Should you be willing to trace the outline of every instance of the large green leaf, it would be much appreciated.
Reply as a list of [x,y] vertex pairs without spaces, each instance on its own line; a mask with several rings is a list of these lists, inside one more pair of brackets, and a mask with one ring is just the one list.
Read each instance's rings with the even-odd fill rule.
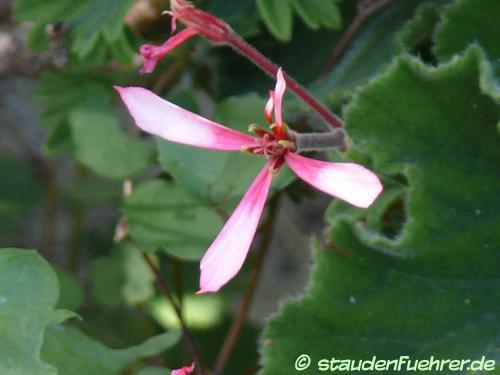
[[61,375],[85,375],[89,374],[110,375],[120,375],[130,366],[139,359],[156,355],[173,346],[180,340],[180,331],[174,331],[153,337],[138,345],[123,349],[110,349],[99,342],[87,336],[76,328],[57,325],[50,327],[47,331],[42,351],[42,358],[56,367]]
[[478,43],[484,48],[489,59],[494,65],[497,70],[497,74],[500,74],[500,29],[499,24],[500,2],[496,0],[456,0],[453,4],[446,7],[443,13],[441,21],[436,30],[436,43],[435,47],[437,55],[443,60],[451,58],[455,54],[459,53],[465,49],[471,44]]
[[409,181],[406,204],[407,218],[400,236],[392,240],[377,232],[369,231],[352,215],[345,215],[333,223],[330,249],[317,249],[316,266],[308,293],[302,299],[286,303],[281,314],[272,320],[265,335],[267,344],[264,348],[264,374],[288,374],[293,371],[296,358],[303,353],[310,355],[312,363],[306,374],[317,373],[320,358],[369,359],[374,357],[396,360],[401,354],[416,358],[479,358],[483,355],[491,359],[496,355],[500,334],[499,219],[500,202],[498,198],[500,150],[498,146],[500,105],[479,85],[486,70],[482,54],[473,48],[458,60],[438,68],[428,68],[412,57],[400,58],[384,75],[373,81],[357,95],[346,111],[347,128],[356,143],[373,157],[378,170],[386,174],[404,173]]
[[79,161],[101,176],[117,179],[122,179],[136,175],[144,169],[153,159],[154,151],[151,146],[126,135],[120,126],[119,121],[111,106],[103,105],[93,100],[70,113],[71,133],[74,147],[73,156]]
[[40,351],[43,341],[44,333],[48,325],[61,321],[70,316],[71,312],[55,309],[59,294],[57,277],[47,262],[33,250],[10,249],[0,249],[0,338],[0,373],[7,375],[30,374],[57,374],[56,369],[40,359]]
[[157,179],[142,183],[135,188],[131,197],[125,201],[123,211],[127,215],[129,232],[134,240],[145,250],[154,251],[160,248],[170,254],[182,259],[199,260],[222,227],[222,220],[211,208],[204,206],[190,194],[176,184],[162,180]]

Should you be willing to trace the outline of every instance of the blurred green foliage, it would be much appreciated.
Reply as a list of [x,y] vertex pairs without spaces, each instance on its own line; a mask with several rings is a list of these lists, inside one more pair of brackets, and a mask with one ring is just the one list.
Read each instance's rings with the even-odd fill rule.
[[[329,107],[343,113],[350,140],[348,152],[317,155],[337,161],[352,160],[372,168],[383,180],[385,192],[369,210],[361,210],[334,200],[325,215],[329,228],[313,248],[315,262],[309,287],[301,298],[285,302],[280,312],[267,323],[262,341],[257,338],[260,328],[246,322],[225,374],[243,373],[260,360],[265,375],[291,374],[296,356],[307,352],[314,361],[335,356],[352,359],[406,355],[416,357],[498,358],[499,307],[498,266],[499,201],[498,196],[499,41],[498,0],[394,0],[366,20],[332,70],[328,67],[335,48],[356,16],[356,2],[333,0],[206,0],[195,4],[225,20],[241,35],[284,68]],[[34,251],[0,249],[0,374],[157,374],[192,362],[192,356],[180,343],[179,331],[161,332],[178,324],[170,306],[154,285],[154,276],[139,252],[156,253],[154,261],[180,298],[207,365],[212,367],[232,319],[232,294],[241,291],[247,268],[234,284],[213,298],[197,299],[198,261],[264,163],[262,159],[239,153],[208,151],[148,138],[132,127],[132,122],[111,86],[144,86],[185,108],[244,132],[251,123],[265,124],[263,109],[272,80],[231,49],[212,47],[199,36],[171,53],[152,75],[140,77],[137,50],[142,43],[162,43],[170,34],[170,18],[159,15],[169,1],[151,1],[152,21],[133,0],[63,0],[57,1],[15,0],[14,17],[31,23],[28,42],[35,51],[52,56],[55,42],[69,54],[65,64],[47,67],[39,76],[35,95],[43,107],[38,121],[47,132],[40,160],[13,154],[0,154],[0,239],[13,232],[35,208],[46,210],[52,198],[72,216],[60,250],[45,253],[52,266]],[[309,110],[288,92],[284,104],[284,119],[294,130],[311,131],[320,126]],[[273,182],[272,193],[283,191],[308,206],[308,197],[294,185],[292,173],[284,168]],[[78,173],[50,182],[44,160],[70,160]],[[54,41],[45,31],[48,24],[66,21],[69,30]],[[75,311],[82,319],[60,322],[76,314],[58,308]]]

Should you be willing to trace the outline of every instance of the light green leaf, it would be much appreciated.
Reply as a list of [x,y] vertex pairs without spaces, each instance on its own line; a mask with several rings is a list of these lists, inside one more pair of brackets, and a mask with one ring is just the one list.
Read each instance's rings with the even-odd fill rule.
[[120,126],[118,119],[110,106],[92,102],[84,104],[70,114],[71,133],[74,146],[73,156],[79,161],[96,173],[104,177],[116,179],[122,179],[136,175],[149,165],[153,158],[154,152],[151,146],[134,139],[124,133]]
[[347,129],[355,142],[372,156],[379,172],[387,174],[404,173],[408,180],[407,218],[400,236],[395,240],[369,231],[352,216],[346,215],[336,221],[331,231],[332,245],[327,249],[316,248],[316,266],[308,293],[300,300],[288,302],[279,316],[272,320],[264,336],[271,343],[264,347],[264,374],[291,374],[296,357],[304,353],[311,355],[312,365],[304,374],[316,374],[318,361],[323,358],[362,359],[396,359],[403,354],[413,359],[446,358],[495,358],[500,328],[500,289],[498,253],[500,246],[500,232],[498,188],[500,179],[497,166],[500,160],[498,125],[500,105],[482,90],[480,83],[485,72],[484,57],[478,49],[470,49],[462,57],[437,68],[429,68],[414,58],[402,57],[382,76],[369,83],[355,98],[345,112]]
[[62,309],[73,310],[77,310],[82,304],[84,300],[84,292],[83,287],[78,281],[75,276],[71,274],[60,268],[54,268],[56,273],[60,287],[60,296],[59,301],[57,306]]
[[123,209],[128,218],[129,233],[141,248],[150,251],[161,249],[172,255],[182,259],[191,260],[199,260],[222,227],[222,219],[211,209],[203,205],[190,194],[176,184],[158,179],[145,182],[135,187],[134,191],[131,197],[125,201]]
[[145,263],[138,248],[127,242],[123,242],[113,248],[110,256],[102,257],[93,260],[91,266],[92,292],[92,297],[95,302],[100,305],[110,307],[116,307],[124,302],[131,305],[146,301],[154,295],[154,276]]
[[119,40],[124,31],[124,19],[127,12],[132,4],[132,0],[90,0],[89,5],[76,20],[73,35],[73,39],[72,50],[81,58],[88,56],[95,46],[101,36],[103,37],[105,43],[111,45]]
[[257,7],[262,18],[265,24],[273,36],[277,39],[283,42],[287,42],[291,40],[292,36],[293,18],[292,6],[289,0],[257,0]]
[[99,342],[87,336],[80,331],[72,327],[58,326],[52,326],[47,331],[42,351],[42,358],[58,368],[59,374],[70,375],[85,375],[89,374],[110,375],[119,375],[136,361],[142,358],[156,355],[175,345],[180,339],[180,331],[174,331],[153,337],[138,345],[124,349],[110,349]]
[[5,375],[32,374],[57,374],[56,369],[40,359],[40,352],[46,327],[55,322],[69,316],[65,311],[55,309],[59,294],[57,277],[47,262],[33,250],[10,249],[0,249],[0,335],[2,339],[0,343],[0,374]]

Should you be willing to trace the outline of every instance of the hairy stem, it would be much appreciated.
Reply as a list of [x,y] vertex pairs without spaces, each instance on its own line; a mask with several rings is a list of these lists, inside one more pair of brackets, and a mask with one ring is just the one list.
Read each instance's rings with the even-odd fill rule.
[[289,130],[288,133],[294,142],[296,147],[296,152],[299,153],[307,151],[317,151],[336,148],[345,149],[346,145],[345,143],[346,137],[345,132],[341,129],[335,129],[331,132],[323,133],[299,133]]
[[156,266],[147,252],[141,251],[142,256],[148,266],[155,276],[155,280],[158,287],[172,305],[181,325],[183,332],[183,337],[186,344],[190,349],[196,363],[196,371],[202,375],[208,375],[201,360],[201,356],[193,336],[187,325],[183,315],[181,307],[178,302],[174,297],[164,278],[162,276],[160,270]]
[[280,193],[278,193],[270,203],[269,212],[266,222],[262,225],[262,238],[256,253],[255,261],[248,285],[245,291],[237,314],[226,336],[216,362],[214,373],[216,375],[222,373],[227,361],[231,354],[238,339],[251,307],[253,300],[261,275],[265,257],[269,249],[272,236],[272,232],[279,207]]
[[[298,96],[301,100],[326,121],[329,126],[327,130],[332,130],[329,128],[339,128],[343,127],[343,123],[341,119],[333,113],[325,106],[316,99],[304,88],[285,72],[283,74],[288,88]],[[254,47],[248,43],[240,36],[233,32],[228,35],[224,41],[226,43],[238,52],[247,58],[258,67],[273,77],[276,77],[278,66],[271,61]]]

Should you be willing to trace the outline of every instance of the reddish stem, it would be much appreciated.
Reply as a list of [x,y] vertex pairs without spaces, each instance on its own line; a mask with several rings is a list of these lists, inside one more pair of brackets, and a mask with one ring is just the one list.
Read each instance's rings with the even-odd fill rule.
[[[241,37],[237,34],[233,32],[226,37],[224,41],[225,42],[252,62],[258,67],[273,77],[275,78],[279,67],[266,57],[254,47],[248,43]],[[283,74],[288,88],[292,91],[305,103],[328,123],[332,128],[339,128],[343,127],[343,123],[341,119],[333,113],[325,106],[316,99],[304,88],[286,73],[284,71]]]

